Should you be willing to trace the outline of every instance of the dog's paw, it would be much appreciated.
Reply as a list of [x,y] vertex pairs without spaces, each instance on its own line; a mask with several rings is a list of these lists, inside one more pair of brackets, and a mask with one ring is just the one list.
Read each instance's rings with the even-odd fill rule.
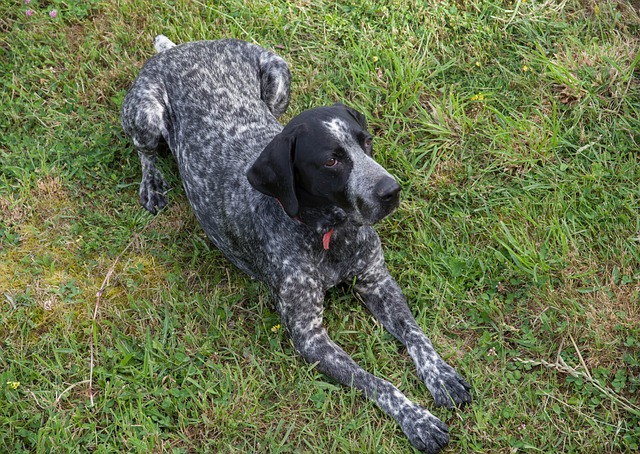
[[470,386],[465,379],[460,376],[452,367],[440,359],[434,367],[427,370],[420,374],[427,387],[433,396],[436,406],[444,406],[451,409],[454,405],[460,407],[471,402]]
[[151,213],[155,214],[167,205],[165,194],[167,190],[167,186],[159,171],[154,169],[156,172],[151,172],[144,176],[140,185],[140,201],[144,208]]
[[416,404],[413,404],[403,412],[400,424],[404,432],[414,447],[419,450],[426,453],[433,454],[437,453],[447,445],[449,441],[448,427],[444,423],[420,406]]

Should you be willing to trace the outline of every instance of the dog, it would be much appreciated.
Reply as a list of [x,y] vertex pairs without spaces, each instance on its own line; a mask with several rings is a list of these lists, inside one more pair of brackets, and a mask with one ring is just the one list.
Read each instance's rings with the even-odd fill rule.
[[323,325],[323,301],[325,292],[340,283],[352,283],[369,310],[407,349],[437,406],[461,406],[471,401],[470,386],[436,351],[413,317],[400,288],[386,268],[380,240],[372,226],[398,208],[400,185],[372,156],[373,139],[363,114],[340,103],[301,112],[284,127],[277,121],[289,104],[291,73],[283,58],[257,45],[238,40],[199,41],[176,45],[162,34],[155,39],[157,54],[146,62],[124,99],[121,115],[123,129],[131,139],[140,157],[142,170],[140,201],[151,214],[165,207],[166,182],[155,165],[157,149],[166,143],[177,162],[185,192],[203,231],[235,266],[268,286],[277,311],[298,353],[318,370],[342,384],[359,389],[396,420],[416,449],[434,454],[449,442],[448,427],[423,407],[411,401],[392,384],[365,371],[329,337]]

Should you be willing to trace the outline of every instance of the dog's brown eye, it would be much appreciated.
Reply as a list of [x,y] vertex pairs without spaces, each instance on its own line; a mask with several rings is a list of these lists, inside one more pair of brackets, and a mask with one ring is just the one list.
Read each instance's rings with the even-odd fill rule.
[[334,167],[338,162],[338,160],[334,158],[330,158],[325,164],[326,167]]
[[372,145],[372,138],[366,138],[364,142],[364,144],[366,148],[370,148]]

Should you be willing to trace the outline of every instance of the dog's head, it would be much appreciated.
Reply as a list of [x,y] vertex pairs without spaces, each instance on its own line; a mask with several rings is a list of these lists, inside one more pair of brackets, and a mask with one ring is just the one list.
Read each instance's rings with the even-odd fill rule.
[[389,214],[398,206],[400,187],[394,178],[372,158],[372,137],[367,130],[364,115],[339,103],[329,107],[322,107],[308,110],[293,118],[281,132],[266,147],[247,173],[248,180],[255,189],[278,200],[289,216],[319,229],[334,227],[347,219],[357,224],[372,225]]

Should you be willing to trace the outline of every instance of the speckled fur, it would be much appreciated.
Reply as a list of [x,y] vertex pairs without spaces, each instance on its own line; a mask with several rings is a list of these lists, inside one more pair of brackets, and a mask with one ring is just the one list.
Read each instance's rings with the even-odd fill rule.
[[[386,269],[379,239],[371,225],[395,209],[399,187],[388,173],[370,157],[370,145],[363,145],[363,138],[369,137],[362,114],[340,105],[305,112],[283,129],[277,119],[287,108],[291,75],[285,62],[276,55],[256,45],[236,40],[192,42],[177,46],[161,34],[154,43],[159,53],[147,62],[125,98],[122,110],[122,126],[136,147],[142,163],[141,202],[152,214],[165,206],[166,183],[155,165],[157,147],[166,142],[176,159],[187,196],[202,227],[213,243],[239,268],[268,285],[280,317],[299,353],[324,373],[342,383],[360,389],[390,415],[395,418],[416,448],[429,453],[438,452],[448,441],[448,427],[422,407],[410,401],[389,382],[369,374],[329,338],[322,322],[324,293],[338,283],[356,281],[356,289],[376,318],[404,345],[415,362],[418,373],[434,397],[436,405],[452,406],[470,402],[469,385],[437,354],[411,314],[401,290]],[[313,133],[320,137],[318,145],[331,144],[340,151],[341,168],[334,175],[345,180],[343,199],[333,204],[297,201],[280,203],[254,181],[269,163],[268,149],[298,141],[296,154],[313,157],[314,149],[301,149],[302,134]],[[296,170],[295,178],[314,178],[314,167]],[[333,228],[329,250],[323,249],[323,234]],[[322,200],[319,191],[308,200]],[[295,181],[296,190],[307,181]]]

